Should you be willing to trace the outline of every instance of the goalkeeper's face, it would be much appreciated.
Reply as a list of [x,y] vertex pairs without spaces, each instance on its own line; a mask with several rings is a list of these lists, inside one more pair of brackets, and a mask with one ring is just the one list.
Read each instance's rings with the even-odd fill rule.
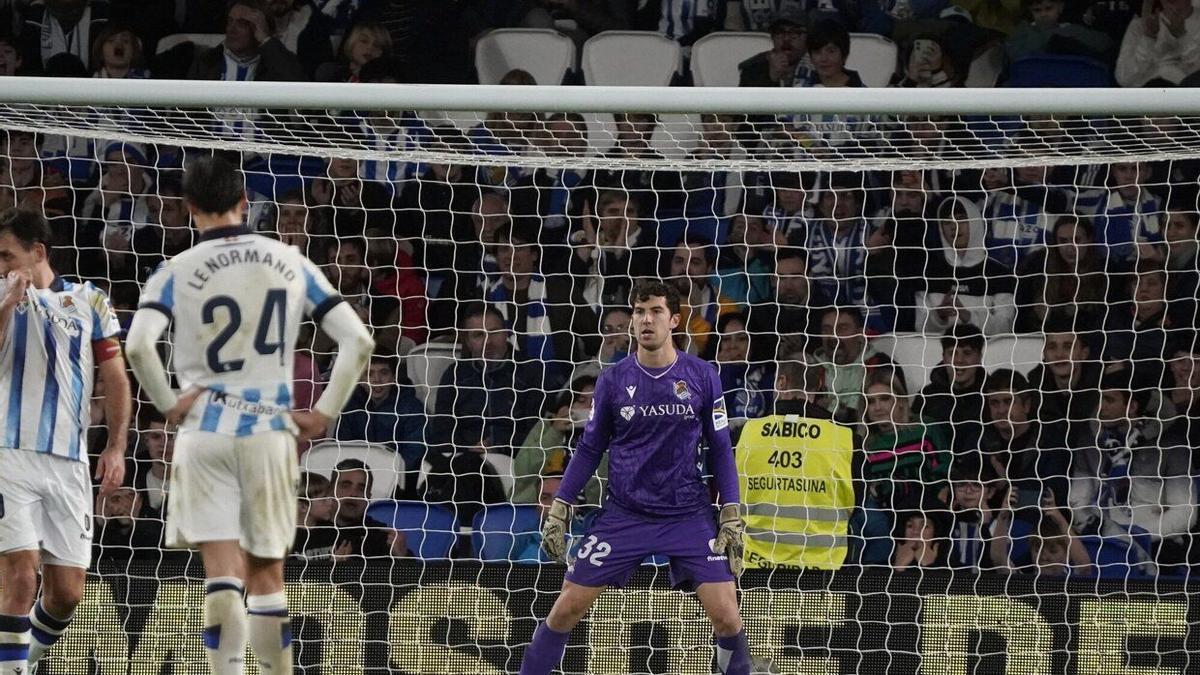
[[633,325],[639,348],[649,351],[657,351],[669,343],[674,329],[678,326],[680,317],[678,313],[671,313],[665,297],[659,296],[652,296],[646,300],[637,302],[634,307],[633,320]]

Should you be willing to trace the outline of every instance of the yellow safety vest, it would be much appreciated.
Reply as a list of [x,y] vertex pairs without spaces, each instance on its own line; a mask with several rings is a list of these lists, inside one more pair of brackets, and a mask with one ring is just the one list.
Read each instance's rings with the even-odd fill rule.
[[736,457],[746,527],[745,566],[749,568],[793,567],[835,570],[841,567],[846,557],[848,528],[854,505],[852,474],[853,436],[851,430],[828,420],[787,414],[749,420],[743,427],[737,448]]

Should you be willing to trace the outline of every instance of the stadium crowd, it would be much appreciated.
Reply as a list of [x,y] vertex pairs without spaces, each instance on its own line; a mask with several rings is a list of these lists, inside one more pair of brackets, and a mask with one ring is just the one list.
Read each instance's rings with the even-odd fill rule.
[[[814,173],[508,167],[252,155],[241,156],[251,203],[250,226],[303,249],[373,329],[380,348],[330,439],[373,443],[398,454],[409,477],[392,497],[450,505],[464,526],[488,503],[548,504],[586,419],[598,373],[631,353],[629,291],[636,278],[659,276],[678,286],[684,298],[679,345],[718,364],[732,418],[752,418],[802,407],[855,428],[858,440],[852,563],[1106,576],[1181,574],[1200,562],[1197,525],[1200,427],[1198,159],[1078,166]],[[1102,64],[1123,87],[1195,85],[1200,65],[1200,2],[868,0],[728,3],[547,0],[520,2],[375,2],[348,0],[50,1],[12,4],[12,30],[0,39],[0,74],[354,82],[470,82],[473,40],[492,27],[557,26],[578,41],[608,28],[649,28],[688,45],[712,30],[769,31],[775,47],[739,65],[745,86],[864,86],[845,66],[850,32],[878,32],[902,45],[894,87],[962,86],[974,54],[1002,43],[1011,62],[1037,54],[1081,56]],[[106,287],[127,325],[149,272],[194,242],[178,187],[186,149],[7,130],[0,151],[0,207],[23,206],[43,211],[54,228],[58,271]],[[496,112],[466,131],[406,112],[344,111],[333,118],[347,136],[383,149],[471,147],[480,154],[584,157],[590,150],[583,117]],[[367,514],[376,468],[348,459],[327,476],[304,475],[296,555],[308,559],[414,555],[404,532]],[[698,159],[741,158],[766,149],[836,150],[870,131],[944,154],[962,121],[935,119],[891,126],[853,117],[759,119],[705,114],[692,155]],[[142,404],[128,487],[96,504],[99,557],[161,556],[161,516],[169,489],[173,431]],[[921,334],[940,343],[942,360],[926,383],[913,382],[874,337]],[[316,399],[333,355],[328,338],[310,329],[296,358],[295,401],[302,408]],[[654,114],[618,114],[609,158],[656,158]],[[1028,372],[982,365],[997,337],[1044,335],[1043,362]],[[407,354],[428,343],[458,350],[440,379],[421,389],[408,379]],[[1140,138],[1195,133],[1166,118],[1127,122]],[[163,37],[178,33],[224,33],[220,45],[156,47]],[[1037,119],[1019,132],[1043,140],[1070,132]],[[540,560],[534,532],[512,548],[514,560]],[[593,506],[603,499],[604,466],[583,497]],[[532,84],[532,75],[513,70],[504,83]],[[239,124],[239,118],[214,111],[212,124]]]

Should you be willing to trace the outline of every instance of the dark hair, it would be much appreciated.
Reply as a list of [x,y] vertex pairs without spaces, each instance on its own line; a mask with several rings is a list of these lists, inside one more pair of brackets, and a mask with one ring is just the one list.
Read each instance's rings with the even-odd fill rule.
[[201,156],[189,162],[185,169],[182,185],[182,196],[199,212],[211,214],[222,214],[234,209],[245,196],[245,188],[243,178],[238,168],[222,156],[216,154],[209,156]]
[[943,350],[959,346],[972,348],[982,354],[986,342],[982,331],[976,326],[969,324],[958,324],[946,330],[941,338],[940,343]]
[[983,389],[983,394],[1009,392],[1016,396],[1027,398],[1030,394],[1030,386],[1026,377],[1014,370],[1005,368],[996,370],[986,378]]
[[676,314],[680,313],[681,299],[678,289],[674,286],[658,280],[641,280],[631,290],[629,303],[631,308],[639,302],[644,302],[656,297],[663,297],[671,314]]
[[825,371],[820,365],[812,365],[800,360],[786,360],[779,362],[777,369],[777,377],[785,379],[792,390],[798,389],[809,395],[814,395],[823,391]]
[[245,6],[262,13],[266,21],[269,33],[274,33],[276,28],[274,17],[267,9],[266,4],[263,0],[228,0],[226,7],[226,16],[236,6]]
[[850,34],[842,23],[834,19],[825,18],[817,21],[810,27],[807,40],[807,46],[809,53],[815,52],[831,44],[839,48],[843,57],[848,57],[850,50]]
[[311,472],[301,472],[298,485],[299,489],[299,496],[301,500],[311,500],[320,495],[328,495],[331,491],[331,481],[325,477],[319,474]]
[[820,312],[819,317],[823,318],[826,315],[833,313],[841,315],[842,314],[849,316],[854,320],[857,326],[861,328],[865,325],[865,320],[861,309],[856,306],[850,305],[832,305],[826,306],[824,310]]
[[370,358],[370,363],[376,363],[383,364],[390,368],[394,374],[398,372],[400,363],[400,358],[394,354],[389,352],[374,352]]
[[51,247],[51,233],[49,225],[45,218],[39,213],[23,208],[12,208],[0,214],[0,234],[11,233],[27,251],[40,242],[49,252]]
[[373,476],[370,468],[362,459],[350,458],[338,462],[331,473],[330,482],[336,484],[339,474],[345,472],[359,470],[363,471],[366,476],[366,496],[370,497],[373,485]]
[[707,265],[710,267],[715,264],[717,256],[717,247],[709,240],[693,235],[689,235],[680,241],[677,245],[682,245],[691,248],[697,248],[701,249]]
[[144,406],[139,416],[140,418],[139,427],[146,430],[150,424],[156,423],[166,425],[166,421],[165,417],[162,413],[152,406]]
[[720,316],[717,323],[717,332],[722,333],[726,331],[728,324],[734,321],[740,321],[743,326],[743,331],[746,331],[748,326],[748,318],[746,313],[738,311],[726,313]]
[[406,63],[402,60],[392,56],[381,56],[367,62],[360,67],[359,74],[359,81],[365,83],[378,82],[388,79],[394,79],[398,81],[404,81],[408,79],[407,75],[408,71]]
[[480,317],[488,315],[493,315],[502,325],[504,322],[504,317],[497,308],[485,302],[477,301],[466,306],[466,308],[462,311],[459,322],[460,330],[464,327],[467,321],[475,317]]

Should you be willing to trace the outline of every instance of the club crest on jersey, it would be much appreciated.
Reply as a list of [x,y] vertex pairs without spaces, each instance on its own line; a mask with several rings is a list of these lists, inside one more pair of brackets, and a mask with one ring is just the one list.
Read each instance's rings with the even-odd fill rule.
[[626,421],[630,421],[635,414],[636,410],[634,406],[625,406],[620,409],[620,414]]
[[74,310],[75,304],[73,297],[69,296],[62,296],[61,300],[61,304],[64,309]]
[[679,380],[674,382],[674,391],[675,395],[679,400],[684,401],[689,400],[692,395],[685,380]]

